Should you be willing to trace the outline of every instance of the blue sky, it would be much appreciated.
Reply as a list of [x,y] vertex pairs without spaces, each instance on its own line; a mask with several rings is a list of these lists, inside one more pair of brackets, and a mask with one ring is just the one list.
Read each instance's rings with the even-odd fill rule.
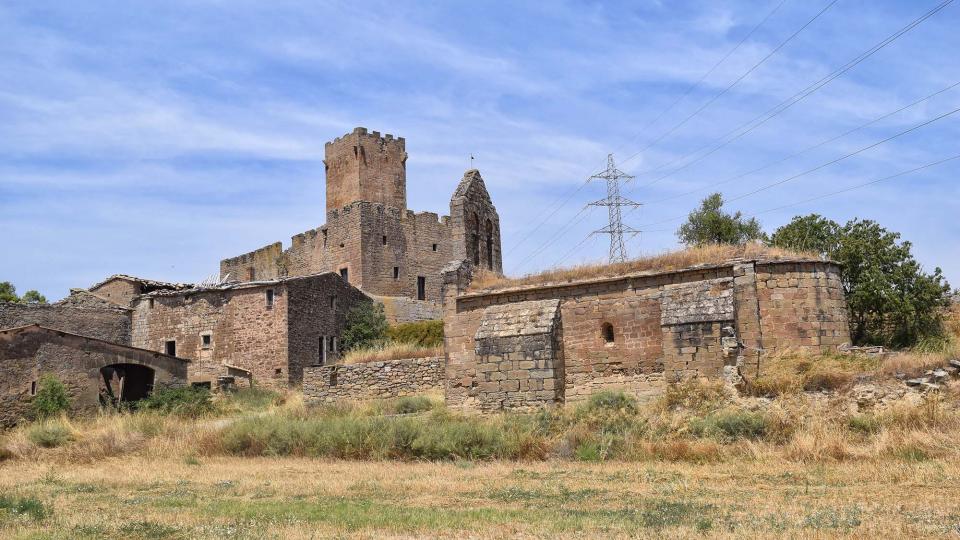
[[[607,239],[598,236],[573,249],[607,218],[601,208],[577,215],[584,204],[603,195],[602,184],[585,186],[531,235],[556,202],[604,166],[607,152],[615,152],[621,169],[638,175],[625,194],[647,205],[624,220],[648,231],[627,245],[632,256],[675,248],[677,221],[715,187],[731,199],[815,167],[960,107],[960,86],[798,157],[721,185],[715,184],[827,140],[960,81],[960,5],[951,5],[788,110],[696,163],[674,172],[685,157],[821,79],[939,3],[840,0],[741,81],[669,136],[650,144],[717,95],[829,3],[786,0],[755,33],[673,108],[667,109],[749,33],[782,0],[678,2],[271,2],[168,0],[161,2],[21,2],[0,4],[0,224],[4,241],[0,278],[55,299],[116,272],[174,281],[197,281],[217,272],[219,261],[320,225],[324,220],[323,143],[358,126],[406,137],[408,154],[408,204],[413,209],[446,213],[450,195],[473,153],[501,214],[506,271],[514,274],[604,258]],[[755,214],[769,231],[798,214],[817,212],[841,222],[854,217],[875,219],[914,243],[916,256],[928,267],[941,266],[954,286],[960,285],[960,159],[819,201],[770,210],[960,154],[958,113],[823,169],[731,203],[730,209]]]

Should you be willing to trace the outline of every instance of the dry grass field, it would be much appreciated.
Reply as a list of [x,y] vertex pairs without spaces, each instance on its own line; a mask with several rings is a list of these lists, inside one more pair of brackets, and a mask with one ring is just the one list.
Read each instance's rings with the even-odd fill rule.
[[960,378],[929,392],[906,386],[900,378],[942,364],[950,353],[901,355],[884,358],[844,355],[771,358],[769,375],[740,395],[717,381],[691,381],[674,386],[660,400],[642,404],[618,393],[599,394],[582,404],[524,414],[466,415],[444,408],[439,396],[421,396],[374,403],[308,407],[296,391],[283,395],[256,389],[199,401],[189,395],[160,402],[156,408],[82,419],[57,418],[25,424],[0,434],[0,538],[464,538],[672,537],[960,538]]
[[705,464],[657,462],[588,464],[567,461],[414,463],[330,461],[295,458],[211,458],[207,459],[113,458],[64,468],[46,463],[17,462],[0,465],[0,506],[16,501],[35,501],[20,514],[8,513],[0,522],[2,538],[400,538],[423,537],[459,538],[610,537],[839,537],[878,538],[957,537],[960,524],[960,462],[954,459],[918,462],[798,463],[776,457]]

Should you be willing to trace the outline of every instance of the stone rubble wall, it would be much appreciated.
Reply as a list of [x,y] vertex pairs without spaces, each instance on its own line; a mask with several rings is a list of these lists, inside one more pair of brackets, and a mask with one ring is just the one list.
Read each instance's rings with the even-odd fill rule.
[[72,333],[121,344],[131,344],[131,317],[130,310],[117,307],[76,307],[69,305],[47,304],[25,304],[6,302],[0,302],[0,330],[35,324]]
[[420,301],[402,296],[371,296],[375,300],[383,304],[385,315],[389,324],[394,325],[406,323],[442,319],[442,308],[438,302],[428,301]]
[[444,378],[444,356],[351,364],[305,367],[303,371],[303,392],[306,399],[311,402],[331,402],[341,400],[365,400],[390,398],[422,394],[442,389]]

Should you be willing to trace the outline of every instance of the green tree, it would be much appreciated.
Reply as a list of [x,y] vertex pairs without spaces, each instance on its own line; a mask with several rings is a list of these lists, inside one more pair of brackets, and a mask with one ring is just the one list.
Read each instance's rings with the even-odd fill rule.
[[39,382],[39,387],[32,401],[32,407],[35,415],[39,418],[47,418],[59,414],[68,410],[70,405],[69,397],[65,385],[53,375],[44,375]]
[[922,266],[913,258],[910,242],[900,240],[899,233],[889,231],[873,221],[854,219],[842,226],[816,215],[795,218],[773,234],[771,242],[775,245],[786,248],[815,250],[842,264],[842,282],[849,310],[852,339],[856,344],[871,343],[897,347],[914,345],[923,338],[940,337],[943,333],[942,310],[949,306],[951,290],[939,267],[931,274],[924,273]]
[[41,294],[35,290],[26,291],[20,299],[20,303],[39,304],[47,304],[47,299]]
[[678,229],[677,234],[680,241],[688,246],[702,246],[712,244],[743,244],[755,240],[766,240],[766,236],[757,220],[753,218],[745,220],[739,211],[733,214],[725,213],[723,209],[723,201],[721,193],[714,193],[702,201],[700,207],[689,214],[688,221]]
[[17,302],[19,299],[16,293],[16,290],[13,284],[9,282],[0,282],[0,301]]
[[838,223],[816,214],[811,214],[806,216],[797,216],[789,223],[777,229],[771,237],[770,241],[772,245],[800,251],[816,252],[822,256],[831,257],[838,251],[842,228]]
[[383,309],[383,305],[377,302],[361,302],[355,306],[347,313],[345,329],[342,335],[341,346],[343,352],[360,347],[371,347],[384,343],[387,339],[388,324]]

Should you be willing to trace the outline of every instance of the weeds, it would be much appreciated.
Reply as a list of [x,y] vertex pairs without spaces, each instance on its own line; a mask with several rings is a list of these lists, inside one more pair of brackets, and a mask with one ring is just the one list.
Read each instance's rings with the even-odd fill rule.
[[23,497],[0,495],[0,512],[4,512],[16,516],[26,516],[38,521],[44,519],[52,514],[52,510],[42,503],[39,499],[32,497]]
[[207,389],[199,387],[187,386],[189,387],[165,388],[154,391],[150,396],[138,402],[138,410],[155,411],[165,414],[171,414],[191,418],[197,418],[215,413],[218,407],[213,403],[211,392]]
[[62,420],[53,420],[49,421],[43,421],[32,426],[28,432],[28,436],[29,440],[38,446],[45,448],[55,448],[63,445],[73,440],[74,437],[71,428]]

